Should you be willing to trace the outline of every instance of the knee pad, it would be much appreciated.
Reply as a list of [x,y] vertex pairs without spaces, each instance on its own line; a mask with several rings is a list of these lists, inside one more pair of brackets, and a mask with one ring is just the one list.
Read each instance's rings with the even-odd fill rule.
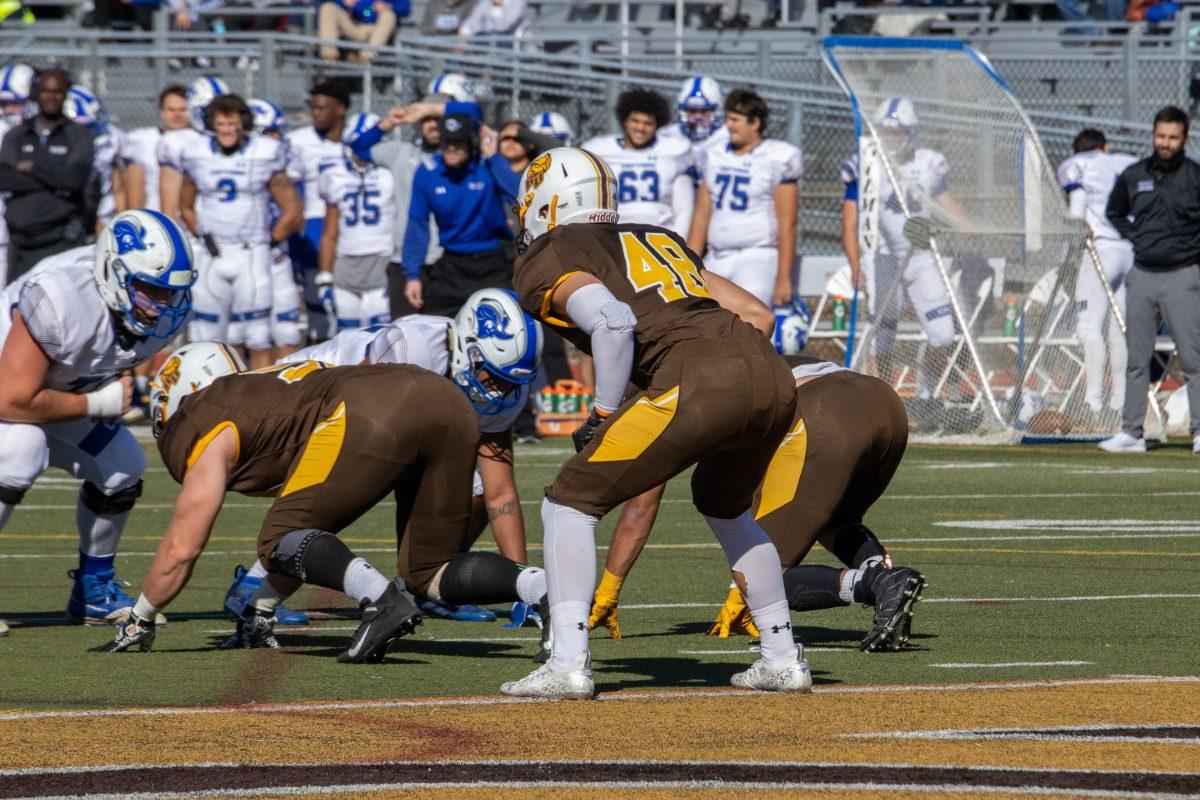
[[17,488],[0,484],[0,502],[13,506],[19,505],[22,501],[25,494],[29,488]]
[[269,571],[309,583],[341,591],[346,569],[354,557],[348,547],[334,534],[316,529],[304,529],[287,533],[273,551],[266,566]]
[[865,566],[868,561],[883,560],[887,558],[887,552],[883,545],[867,526],[857,523],[842,528],[831,534],[825,534],[820,537],[820,542],[849,569],[856,569]]
[[82,486],[80,499],[84,506],[97,515],[113,515],[127,512],[131,510],[142,493],[143,487],[143,481],[139,479],[135,484],[111,495],[106,495],[93,483],[85,481]]
[[472,551],[456,557],[445,566],[430,583],[428,594],[452,605],[471,603],[483,605],[516,601],[520,599],[516,586],[520,570],[517,564],[496,553]]

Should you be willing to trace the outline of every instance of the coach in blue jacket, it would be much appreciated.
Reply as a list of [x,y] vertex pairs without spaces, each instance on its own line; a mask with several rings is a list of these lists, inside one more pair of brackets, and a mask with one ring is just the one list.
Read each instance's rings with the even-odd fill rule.
[[[508,168],[500,155],[481,158],[478,122],[472,116],[451,114],[442,119],[440,152],[417,169],[413,182],[408,221],[402,251],[402,262],[406,277],[405,295],[409,303],[424,314],[454,316],[473,292],[486,287],[512,288],[512,262],[502,245],[512,237],[504,209],[516,199],[512,187],[496,179],[497,165],[490,163],[497,158]],[[444,255],[431,265],[423,264],[430,238],[429,223],[431,213],[437,226]]]

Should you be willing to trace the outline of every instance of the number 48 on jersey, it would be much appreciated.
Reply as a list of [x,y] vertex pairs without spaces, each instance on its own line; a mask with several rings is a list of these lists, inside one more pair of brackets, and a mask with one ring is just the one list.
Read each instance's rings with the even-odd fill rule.
[[627,278],[637,292],[655,287],[663,302],[671,302],[689,297],[707,298],[711,296],[700,275],[699,267],[669,234],[659,231],[621,231],[620,238],[627,268]]

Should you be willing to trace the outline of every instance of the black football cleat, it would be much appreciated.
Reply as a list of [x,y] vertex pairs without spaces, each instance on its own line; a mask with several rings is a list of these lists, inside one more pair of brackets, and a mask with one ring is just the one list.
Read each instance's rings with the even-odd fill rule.
[[382,662],[392,641],[405,635],[413,633],[422,620],[419,609],[409,596],[393,580],[383,595],[376,602],[365,601],[361,604],[362,620],[352,639],[351,646],[337,657],[338,663],[377,663]]
[[219,645],[219,649],[280,649],[280,645],[274,634],[273,629],[275,618],[257,613],[253,613],[249,616],[239,617],[235,633],[228,639]]
[[551,657],[552,641],[550,606],[547,594],[542,596],[537,605],[538,612],[542,622],[539,649],[533,659],[534,663],[543,664],[547,663]]
[[913,607],[926,587],[926,581],[923,575],[915,569],[904,567],[887,568],[880,563],[869,568],[862,578],[872,598],[875,611],[873,627],[860,644],[860,649],[865,652],[897,651],[907,643]]
[[139,617],[131,611],[128,621],[118,625],[115,637],[104,644],[91,648],[89,652],[100,652],[109,653],[136,650],[142,652],[150,652],[156,635],[155,624],[154,620],[145,620]]

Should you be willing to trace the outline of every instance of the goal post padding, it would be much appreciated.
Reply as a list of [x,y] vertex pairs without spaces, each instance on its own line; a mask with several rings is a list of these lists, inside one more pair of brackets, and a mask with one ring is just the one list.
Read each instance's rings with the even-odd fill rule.
[[[1008,442],[1027,437],[1096,438],[1116,421],[1093,413],[1086,403],[1082,350],[1075,336],[1075,289],[1081,268],[1101,274],[1087,245],[1087,226],[1069,215],[1062,192],[1036,132],[1007,85],[983,55],[958,41],[872,37],[829,37],[823,47],[824,62],[850,99],[855,119],[859,161],[859,234],[864,270],[873,275],[869,314],[862,314],[851,363],[890,382],[904,397],[917,434],[938,440]],[[875,115],[881,105],[899,98],[910,100],[917,117],[914,135],[897,152],[890,151]],[[927,248],[914,247],[899,233],[906,218],[927,217],[933,234]],[[953,341],[944,345],[945,321],[933,347],[917,305],[932,319],[949,313],[954,323]],[[943,185],[931,192],[922,168],[935,161],[942,155],[948,168]],[[1118,324],[1111,296],[1108,324]]]

